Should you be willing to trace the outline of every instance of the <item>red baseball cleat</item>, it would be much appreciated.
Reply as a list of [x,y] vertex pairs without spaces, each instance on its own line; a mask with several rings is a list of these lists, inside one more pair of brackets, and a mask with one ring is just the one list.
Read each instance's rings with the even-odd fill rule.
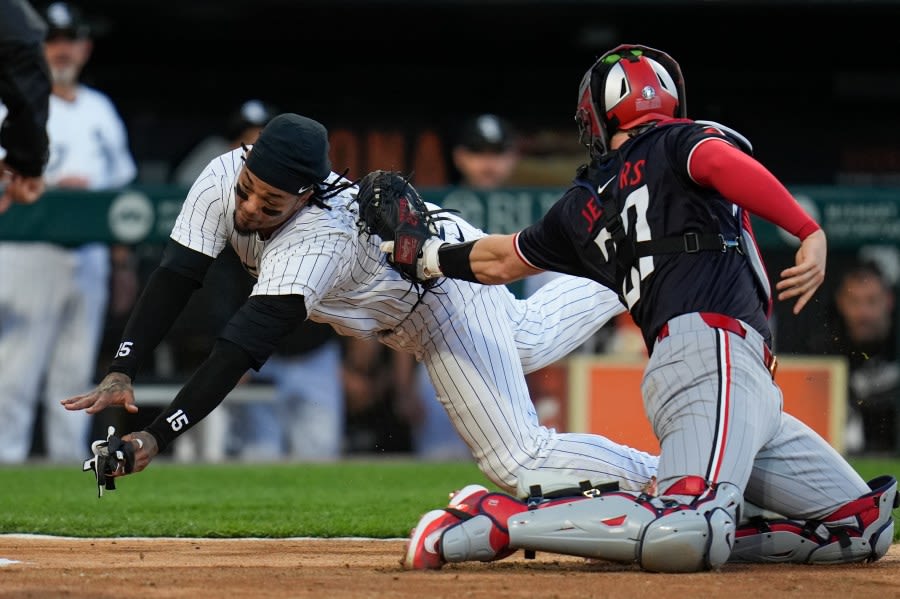
[[446,563],[441,554],[440,547],[440,540],[444,531],[462,520],[458,515],[444,509],[437,509],[425,514],[413,530],[401,565],[406,569],[439,569]]
[[467,513],[474,515],[478,513],[477,509],[478,501],[480,498],[488,494],[488,489],[482,485],[474,484],[470,484],[463,488],[452,493],[448,507]]

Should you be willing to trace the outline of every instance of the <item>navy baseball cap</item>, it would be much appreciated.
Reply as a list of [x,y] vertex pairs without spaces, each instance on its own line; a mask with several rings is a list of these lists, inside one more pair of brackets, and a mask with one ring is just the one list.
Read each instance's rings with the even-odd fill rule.
[[45,7],[43,15],[47,23],[46,39],[52,39],[58,37],[64,37],[72,39],[81,39],[89,37],[91,33],[89,24],[83,16],[79,8],[67,2],[52,2]]
[[246,159],[246,167],[264,182],[278,189],[296,194],[312,185],[322,183],[331,174],[331,165],[328,155],[329,151],[328,132],[322,124],[310,118],[291,113],[283,113],[271,119],[261,132],[256,142],[252,147]]
[[509,121],[497,115],[488,113],[471,118],[465,121],[462,126],[456,144],[474,152],[484,152],[503,153],[515,147],[515,134]]

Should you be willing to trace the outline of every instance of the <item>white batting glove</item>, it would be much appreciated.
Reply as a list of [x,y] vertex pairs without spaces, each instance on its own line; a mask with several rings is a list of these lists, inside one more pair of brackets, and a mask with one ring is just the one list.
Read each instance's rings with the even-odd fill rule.
[[[433,237],[425,240],[416,263],[417,278],[421,281],[429,280],[443,276],[439,263],[438,252],[441,247],[448,244],[439,238]],[[394,241],[383,241],[380,245],[381,251],[389,255],[389,260],[393,258]]]

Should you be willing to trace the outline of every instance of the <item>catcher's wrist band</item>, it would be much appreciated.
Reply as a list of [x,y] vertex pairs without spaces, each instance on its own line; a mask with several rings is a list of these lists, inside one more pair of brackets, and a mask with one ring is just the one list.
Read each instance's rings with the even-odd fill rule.
[[475,240],[459,244],[446,244],[439,247],[437,254],[439,259],[440,269],[445,277],[480,283],[472,270],[470,260],[470,254],[474,245]]
[[432,279],[441,277],[443,274],[439,260],[439,251],[441,247],[448,244],[439,238],[431,238],[425,240],[422,249],[422,256],[419,260],[419,270],[418,274],[424,279]]

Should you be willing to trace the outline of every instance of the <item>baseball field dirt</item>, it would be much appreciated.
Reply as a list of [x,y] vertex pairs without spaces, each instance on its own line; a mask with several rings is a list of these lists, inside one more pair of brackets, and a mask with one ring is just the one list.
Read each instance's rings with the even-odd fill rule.
[[0,536],[0,597],[69,598],[244,598],[286,597],[335,599],[352,598],[456,598],[514,599],[518,598],[565,599],[594,597],[631,599],[654,596],[751,598],[786,597],[880,597],[897,597],[900,592],[900,544],[893,545],[888,555],[877,563],[834,566],[761,565],[727,564],[720,572],[676,575],[640,572],[636,567],[539,553],[534,560],[525,560],[521,552],[501,562],[451,565],[439,571],[403,571],[398,563],[405,544],[402,540],[305,540],[167,539],[65,539],[53,537]]

